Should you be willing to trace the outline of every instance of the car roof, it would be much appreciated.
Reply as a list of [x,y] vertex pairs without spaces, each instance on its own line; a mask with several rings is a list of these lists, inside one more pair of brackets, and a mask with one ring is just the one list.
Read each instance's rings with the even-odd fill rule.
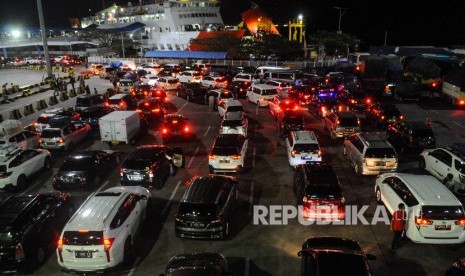
[[367,147],[374,148],[384,148],[389,147],[387,148],[392,148],[392,147],[389,142],[382,138],[380,135],[372,133],[359,133],[361,134],[356,134],[358,135],[362,138],[363,142]]
[[210,174],[211,175],[195,177],[191,180],[189,186],[185,192],[181,200],[182,203],[216,203],[220,194],[224,188],[224,184],[234,182],[234,178],[230,177]]
[[434,177],[430,175],[419,175],[400,173],[393,173],[387,175],[397,176],[408,186],[415,197],[422,205],[445,205],[462,206],[462,204],[449,189],[445,186],[438,180]]

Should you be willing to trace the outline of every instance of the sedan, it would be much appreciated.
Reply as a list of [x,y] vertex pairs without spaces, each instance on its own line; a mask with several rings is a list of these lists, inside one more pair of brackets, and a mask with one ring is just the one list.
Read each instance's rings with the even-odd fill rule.
[[95,150],[93,151],[85,151],[74,153],[67,158],[58,172],[54,177],[53,182],[53,187],[58,190],[65,189],[85,189],[95,187],[101,184],[102,180],[119,164],[119,152],[113,151],[101,151]]
[[228,83],[225,77],[219,77],[205,76],[200,83],[204,86],[210,88],[210,89],[221,88],[226,88],[228,84]]

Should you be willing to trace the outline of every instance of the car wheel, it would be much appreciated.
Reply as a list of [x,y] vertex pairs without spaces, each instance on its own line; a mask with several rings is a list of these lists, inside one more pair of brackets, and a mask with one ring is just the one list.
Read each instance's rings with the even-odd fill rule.
[[37,265],[40,265],[44,263],[45,262],[46,252],[44,247],[40,246],[36,249],[35,256],[35,260],[34,260]]
[[44,164],[44,170],[49,170],[52,166],[52,161],[50,157],[48,155],[45,159]]
[[128,267],[128,266],[132,265],[132,261],[134,257],[133,247],[132,244],[131,239],[132,238],[128,237],[125,242],[124,247],[123,256],[123,260],[124,266]]
[[229,236],[229,224],[230,223],[226,222],[223,224],[222,231],[222,236],[223,240],[227,240]]
[[381,192],[379,188],[377,188],[375,194],[376,192],[376,201],[380,204],[382,204]]
[[426,167],[426,165],[424,157],[420,157],[419,162],[419,169],[422,171],[424,171]]
[[27,185],[27,177],[24,175],[20,175],[18,178],[17,182],[17,186],[16,187],[17,191],[21,191],[25,189]]

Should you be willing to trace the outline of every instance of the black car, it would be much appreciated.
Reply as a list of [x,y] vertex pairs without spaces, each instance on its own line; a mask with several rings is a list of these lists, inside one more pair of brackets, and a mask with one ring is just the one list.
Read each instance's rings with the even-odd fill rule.
[[83,94],[85,95],[80,95],[76,98],[75,111],[81,113],[82,111],[86,111],[90,110],[91,111],[95,109],[98,109],[104,106],[105,99],[104,99],[103,95],[93,94]]
[[144,85],[138,85],[136,88],[135,93],[135,97],[139,100],[143,99],[150,96],[151,93],[153,89],[153,86],[146,84],[142,84]]
[[175,173],[175,167],[184,167],[184,158],[182,154],[182,150],[179,148],[172,149],[168,147],[160,145],[145,145],[139,147],[131,153],[123,163],[120,169],[121,185],[126,186],[135,185],[144,186],[148,188],[152,188],[155,187],[159,189],[163,187],[164,183],[169,176]]
[[145,117],[149,122],[154,122],[154,121],[158,122],[162,121],[165,115],[166,111],[164,101],[157,98],[147,98],[140,102],[137,109],[137,111],[141,116]]
[[404,117],[400,111],[399,111],[395,105],[391,104],[382,104],[378,103],[367,107],[366,112],[366,119],[378,128],[386,128],[390,124],[394,122],[399,121],[404,119]]
[[457,259],[452,265],[446,272],[445,276],[461,276],[465,275],[465,259],[464,257],[460,257],[462,258]]
[[322,97],[324,98],[317,97],[313,97],[308,105],[308,111],[318,118],[324,118],[327,114],[331,113],[332,110],[337,107],[338,103],[338,102],[335,98],[331,97]]
[[104,177],[108,175],[118,164],[119,160],[119,153],[115,151],[102,151],[95,150],[91,151],[84,151],[71,154],[65,161],[53,179],[53,187],[58,190],[71,189],[87,189],[96,187],[100,184]]
[[208,102],[208,96],[207,96],[209,89],[203,86],[199,83],[193,82],[189,82],[191,83],[181,83],[181,86],[178,87],[177,92],[177,96],[185,99],[189,102],[194,102],[203,104],[207,104]]
[[432,128],[423,121],[400,121],[389,125],[387,129],[386,138],[399,152],[404,153],[408,151],[420,152],[426,149],[431,149],[436,147],[436,140]]
[[372,275],[369,267],[368,260],[375,260],[376,256],[369,254],[365,254],[362,250],[358,242],[349,239],[333,237],[314,237],[306,240],[302,246],[302,250],[298,254],[301,259],[301,276],[314,276],[337,275],[353,276]]
[[165,274],[161,274],[164,276],[177,276],[181,275],[186,276],[198,276],[202,275],[215,276],[228,276],[232,275],[229,271],[227,259],[223,255],[216,253],[204,252],[206,253],[201,253],[183,254],[172,257],[166,267]]
[[0,269],[7,269],[16,268],[20,269],[29,268],[42,264],[46,259],[47,256],[53,253],[52,249],[54,247],[62,229],[74,211],[72,205],[69,200],[69,194],[59,193],[44,193],[46,194],[26,195],[10,197],[0,205]]
[[301,85],[299,86],[294,86],[290,88],[288,92],[288,96],[298,102],[301,106],[308,105],[310,104],[312,95],[316,94],[316,88],[309,85]]
[[290,131],[294,131],[303,130],[305,129],[305,123],[303,114],[299,111],[290,110],[286,110],[282,112],[277,117],[277,130],[280,137],[284,137],[289,134]]
[[237,187],[237,181],[235,177],[210,174],[206,176],[197,176],[191,179],[185,192],[181,200],[175,220],[175,233],[177,237],[186,238],[228,239],[230,223],[234,209]]
[[232,91],[236,98],[246,98],[246,94],[248,89],[251,85],[252,83],[249,81],[245,81],[235,80],[237,81],[232,81],[228,89]]
[[163,141],[165,143],[175,139],[179,139],[188,141],[192,137],[193,133],[192,128],[189,122],[188,118],[186,118],[180,114],[169,114],[164,117],[163,124],[161,129]]
[[110,111],[107,107],[103,106],[95,106],[95,108],[86,109],[79,111],[80,117],[80,118],[79,122],[83,124],[89,124],[92,128],[93,131],[98,131],[99,129],[99,119],[104,116],[108,114]]

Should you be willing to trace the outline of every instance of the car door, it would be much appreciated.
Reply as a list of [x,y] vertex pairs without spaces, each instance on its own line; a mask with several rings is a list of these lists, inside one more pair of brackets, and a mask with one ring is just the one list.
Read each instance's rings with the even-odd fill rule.
[[395,205],[395,202],[397,202],[396,197],[398,197],[396,193],[397,187],[396,177],[388,177],[383,181],[381,187],[380,185],[382,200],[391,215],[397,209],[397,205]]
[[40,138],[34,133],[29,131],[25,131],[24,133],[27,143],[27,148],[38,148],[39,146],[39,142]]
[[[437,149],[430,152],[425,160],[426,165],[426,169],[437,178],[441,180],[445,178],[447,171],[448,168],[450,168],[452,160],[452,156],[443,150],[441,149]],[[450,162],[450,166],[447,166],[449,162]]]
[[33,173],[37,172],[43,168],[44,167],[45,155],[41,155],[41,153],[35,150],[29,149],[30,150],[25,150],[24,154],[27,156],[27,162],[31,162],[30,166],[31,170]]
[[33,154],[30,152],[33,150],[26,150],[21,153],[18,157],[20,157],[20,161],[19,161],[21,165],[18,167],[22,167],[24,171],[24,174],[28,177],[30,176],[38,170],[34,169],[36,168],[37,157]]

